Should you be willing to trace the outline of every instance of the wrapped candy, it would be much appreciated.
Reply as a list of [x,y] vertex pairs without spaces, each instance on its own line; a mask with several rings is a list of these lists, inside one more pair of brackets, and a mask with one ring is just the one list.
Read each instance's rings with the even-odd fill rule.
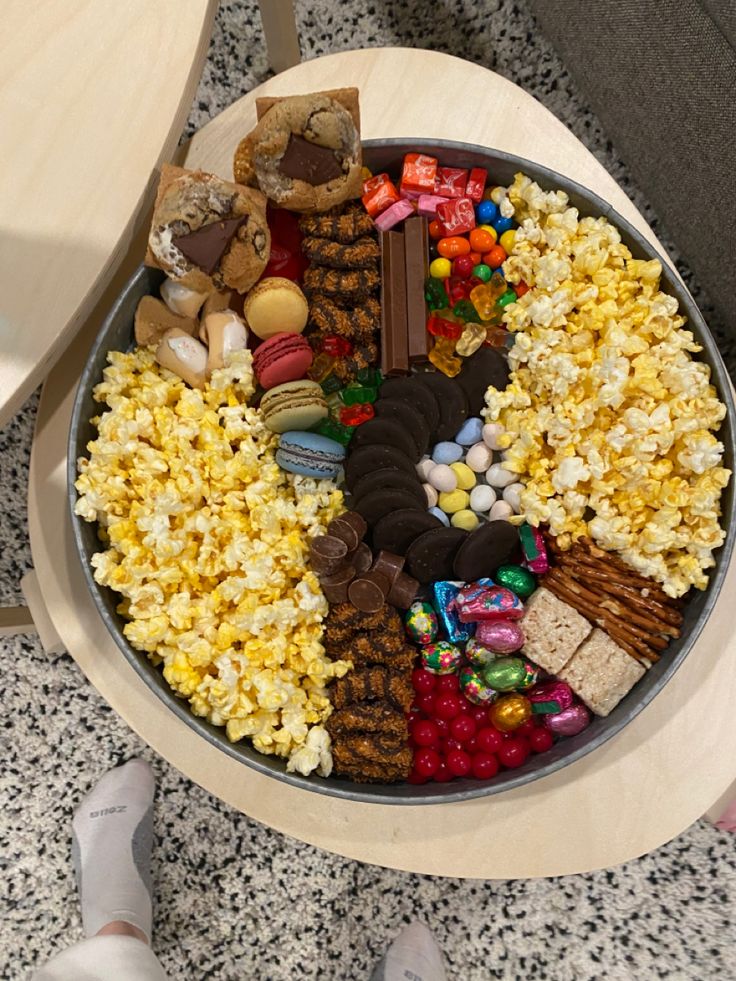
[[468,171],[465,169],[445,167],[439,166],[437,170],[435,183],[434,194],[446,198],[459,198],[465,196]]
[[431,644],[437,637],[438,631],[438,622],[436,613],[429,603],[416,601],[409,608],[404,619],[406,632],[409,638],[416,643],[423,645]]
[[549,563],[545,544],[541,532],[527,523],[523,523],[519,528],[519,535],[526,566],[535,574],[542,575],[549,570]]
[[510,654],[520,650],[526,639],[519,623],[508,620],[498,620],[496,621],[483,621],[478,624],[475,637],[478,643],[488,648],[496,654]]
[[390,206],[399,200],[399,192],[386,172],[375,176],[364,182],[363,188],[364,192],[361,199],[366,210],[371,217],[375,217]]
[[482,675],[485,682],[491,687],[503,692],[528,688],[535,684],[538,678],[538,670],[528,662],[521,658],[509,657],[498,657],[483,669]]
[[519,620],[524,614],[524,606],[517,596],[504,587],[494,586],[488,587],[478,582],[462,587],[455,600],[455,608],[461,621],[465,623],[489,620]]
[[470,666],[464,666],[460,672],[459,680],[460,682],[460,688],[466,698],[475,705],[485,705],[491,703],[497,695],[496,691],[486,685],[482,677]]
[[574,699],[572,690],[566,682],[555,679],[537,684],[526,695],[532,703],[532,710],[534,714],[558,714],[569,708],[573,703]]
[[400,186],[402,192],[416,193],[418,195],[424,193],[433,194],[434,190],[438,164],[437,159],[426,154],[416,153],[407,153],[404,158]]
[[509,589],[522,599],[526,599],[536,590],[536,581],[533,574],[529,570],[517,565],[503,565],[496,570],[495,577],[496,583]]
[[448,640],[455,644],[461,644],[467,641],[473,636],[474,626],[462,623],[454,609],[454,601],[461,587],[450,581],[436,581],[433,585],[434,607],[437,612],[438,619]]
[[467,197],[460,197],[445,201],[437,206],[437,218],[442,225],[445,235],[451,236],[464,234],[476,227],[475,211],[471,200]]
[[501,732],[512,732],[532,717],[532,711],[531,704],[528,698],[518,693],[511,693],[499,697],[489,710],[489,718],[492,724]]
[[472,201],[477,204],[482,200],[487,178],[487,170],[480,168],[471,168],[467,181],[465,191],[466,196]]
[[566,736],[573,736],[583,731],[589,724],[591,719],[589,710],[582,703],[576,703],[559,713],[544,716],[543,723],[548,729],[557,735]]
[[482,670],[490,664],[497,656],[492,650],[476,639],[472,639],[465,645],[465,656],[471,666],[478,671]]
[[492,319],[495,311],[496,302],[506,291],[506,283],[500,272],[495,272],[487,283],[482,283],[476,286],[471,290],[470,299],[478,313],[483,321],[488,321]]
[[423,647],[421,654],[422,665],[428,672],[438,675],[453,674],[458,668],[462,658],[461,649],[446,641],[438,641]]

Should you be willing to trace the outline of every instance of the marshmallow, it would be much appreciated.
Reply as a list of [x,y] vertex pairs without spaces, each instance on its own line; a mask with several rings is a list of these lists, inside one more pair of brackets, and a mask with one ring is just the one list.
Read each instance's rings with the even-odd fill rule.
[[195,291],[167,277],[160,288],[161,297],[172,312],[178,315],[192,318],[196,318],[208,294]]
[[207,348],[197,340],[178,328],[172,328],[164,334],[157,348],[155,356],[158,363],[163,367],[175,373],[193,388],[203,388],[205,384],[208,354]]

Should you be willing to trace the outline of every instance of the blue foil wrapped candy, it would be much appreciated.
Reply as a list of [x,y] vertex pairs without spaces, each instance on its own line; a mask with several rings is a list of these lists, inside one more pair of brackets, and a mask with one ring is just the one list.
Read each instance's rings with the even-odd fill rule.
[[462,585],[449,581],[438,581],[433,584],[434,607],[438,617],[441,627],[449,641],[454,644],[461,644],[467,642],[472,636],[475,630],[475,624],[463,624],[454,610],[454,601]]

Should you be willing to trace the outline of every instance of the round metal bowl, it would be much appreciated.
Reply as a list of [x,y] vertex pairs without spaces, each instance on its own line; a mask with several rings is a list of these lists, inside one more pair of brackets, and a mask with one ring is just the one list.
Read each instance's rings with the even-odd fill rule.
[[[75,398],[68,447],[68,494],[75,540],[87,584],[103,620],[125,658],[152,689],[184,723],[221,750],[248,766],[301,789],[362,802],[409,805],[447,803],[496,794],[544,777],[593,751],[620,731],[669,683],[696,641],[715,604],[733,549],[734,480],[723,494],[723,522],[728,531],[726,542],[717,554],[717,566],[711,571],[708,589],[693,594],[686,604],[683,634],[607,718],[596,718],[582,734],[559,742],[547,753],[534,757],[520,770],[503,771],[488,784],[462,778],[446,784],[408,785],[361,785],[340,779],[288,774],[282,761],[258,753],[246,742],[230,743],[223,730],[192,714],[186,701],[176,696],[146,655],[131,648],[123,633],[123,619],[116,611],[118,596],[93,580],[90,558],[100,547],[96,527],[74,515],[76,462],[96,434],[88,421],[100,411],[92,396],[93,387],[100,381],[109,351],[129,349],[132,343],[134,310],[143,294],[156,293],[162,278],[161,273],[141,267],[127,285],[111,310],[90,353]],[[399,170],[404,153],[422,151],[439,157],[446,166],[487,167],[495,183],[508,184],[520,169],[547,189],[563,189],[582,215],[608,216],[635,257],[661,259],[645,239],[601,198],[565,177],[528,160],[477,146],[443,141],[393,140],[367,142],[364,146],[366,163],[373,171]],[[713,382],[729,411],[718,436],[725,445],[725,467],[734,468],[734,405],[727,373],[708,328],[689,293],[663,260],[662,289],[675,296],[704,352],[699,357],[711,367]]]

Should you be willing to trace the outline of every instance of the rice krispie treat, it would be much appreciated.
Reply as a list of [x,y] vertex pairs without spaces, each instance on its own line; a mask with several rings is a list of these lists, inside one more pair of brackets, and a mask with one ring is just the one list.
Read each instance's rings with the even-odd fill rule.
[[559,674],[560,669],[569,661],[584,640],[590,635],[592,628],[589,622],[571,607],[543,588],[538,588],[526,604],[525,614],[521,623],[526,639],[522,653],[540,667],[552,674]]
[[645,673],[643,665],[625,652],[603,631],[596,628],[581,645],[569,661],[557,674],[560,679],[567,682],[578,696],[596,715],[607,716]]

